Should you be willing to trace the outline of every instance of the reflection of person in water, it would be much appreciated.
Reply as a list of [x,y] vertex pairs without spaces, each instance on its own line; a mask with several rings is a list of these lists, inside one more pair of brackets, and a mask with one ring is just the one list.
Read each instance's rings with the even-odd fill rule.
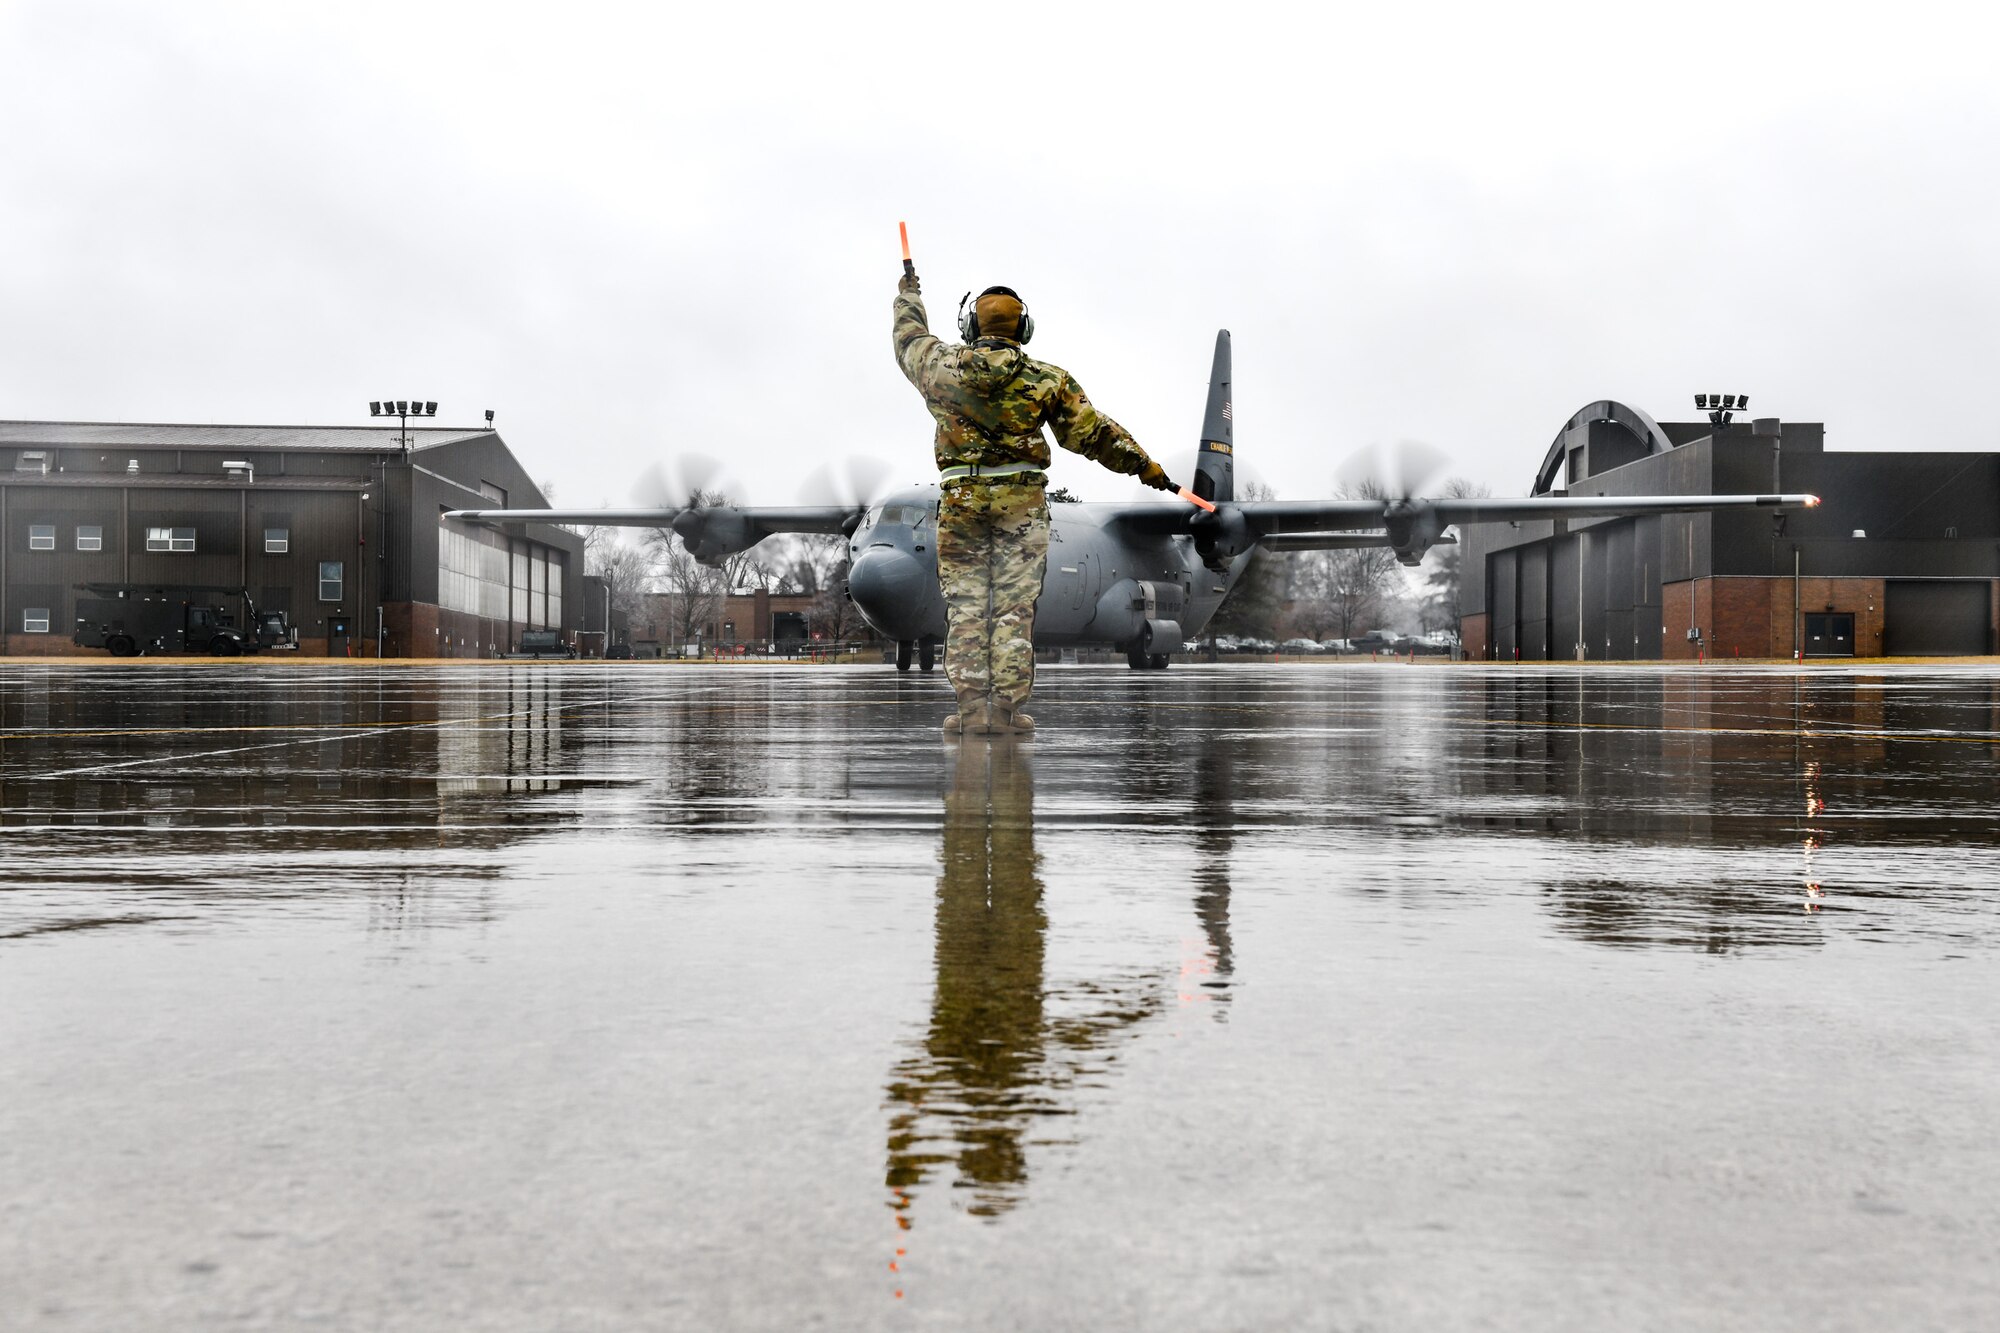
[[897,1067],[888,1091],[896,1110],[890,1128],[887,1182],[903,1202],[934,1166],[956,1160],[961,1184],[976,1191],[970,1212],[992,1216],[1014,1203],[1027,1174],[1023,1137],[1034,1116],[1053,1110],[1052,1099],[1041,1083],[1047,1032],[1044,1016],[1044,908],[1034,845],[1032,787],[1027,759],[1010,743],[964,747],[957,757],[953,785],[947,793],[936,911],[936,988],[931,1023],[921,1049]]

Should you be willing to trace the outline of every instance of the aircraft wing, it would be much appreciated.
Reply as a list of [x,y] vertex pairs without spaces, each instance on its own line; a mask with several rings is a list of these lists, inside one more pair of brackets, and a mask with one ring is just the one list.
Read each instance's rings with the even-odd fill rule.
[[768,537],[784,533],[849,534],[863,512],[854,505],[785,507],[731,506],[684,508],[577,510],[542,509],[460,510],[446,512],[446,519],[500,526],[531,523],[545,523],[664,528],[672,528],[699,562],[710,563],[753,547]]
[[1753,508],[1785,509],[1817,506],[1819,497],[1806,494],[1739,495],[1693,496],[1584,496],[1509,498],[1485,497],[1412,501],[1430,508],[1441,526],[1482,522],[1517,522],[1569,518],[1592,518]]
[[[1299,550],[1371,545],[1391,546],[1405,564],[1416,564],[1428,547],[1441,541],[1446,528],[1469,523],[1579,519],[1752,508],[1786,509],[1815,506],[1819,498],[1805,493],[1675,496],[1553,496],[1514,498],[1414,498],[1392,500],[1272,501],[1223,502],[1212,514],[1178,506],[1144,503],[1118,507],[1105,522],[1134,533],[1191,535],[1205,562],[1217,569],[1261,543],[1273,549]],[[1314,544],[1313,534],[1357,533],[1377,529],[1380,534]]]

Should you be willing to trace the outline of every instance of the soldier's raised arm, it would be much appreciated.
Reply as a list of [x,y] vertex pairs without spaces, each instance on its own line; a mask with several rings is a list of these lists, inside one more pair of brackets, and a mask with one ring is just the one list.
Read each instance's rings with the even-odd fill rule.
[[1176,489],[1165,472],[1121,425],[1095,408],[1073,376],[1062,371],[1062,381],[1049,415],[1049,424],[1059,446],[1093,460],[1114,472],[1136,476],[1147,486],[1169,491]]
[[922,392],[927,390],[945,353],[945,344],[928,330],[927,313],[920,294],[920,284],[914,276],[907,275],[899,279],[898,292],[893,305],[893,344],[898,363],[906,377]]

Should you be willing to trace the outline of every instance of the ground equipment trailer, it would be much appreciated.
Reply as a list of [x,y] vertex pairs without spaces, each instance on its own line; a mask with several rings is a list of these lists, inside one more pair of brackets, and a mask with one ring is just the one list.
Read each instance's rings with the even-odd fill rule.
[[[94,583],[79,585],[73,642],[80,647],[105,648],[114,656],[146,654],[199,654],[231,656],[268,649],[296,647],[284,612],[258,611],[246,588]],[[241,601],[241,617],[227,604]]]

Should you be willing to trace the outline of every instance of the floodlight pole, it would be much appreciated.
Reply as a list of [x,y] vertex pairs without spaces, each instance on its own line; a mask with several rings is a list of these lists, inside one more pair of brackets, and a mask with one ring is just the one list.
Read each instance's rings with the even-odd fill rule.
[[[377,600],[378,623],[377,658],[385,656],[385,600],[391,589],[392,571],[389,552],[388,493],[387,477],[390,457],[386,451],[378,456],[381,472],[381,493],[378,501],[380,515],[378,557],[379,574]],[[381,400],[369,402],[371,417],[395,416],[399,422],[398,443],[401,460],[407,465],[412,445],[408,430],[409,416],[436,416],[436,401],[414,400]]]

